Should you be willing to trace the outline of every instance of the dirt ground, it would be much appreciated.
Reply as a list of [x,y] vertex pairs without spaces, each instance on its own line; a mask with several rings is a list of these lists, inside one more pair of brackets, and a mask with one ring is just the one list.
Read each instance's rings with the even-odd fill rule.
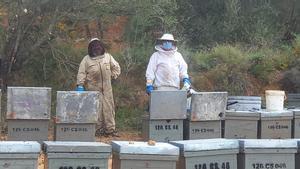
[[[140,134],[133,132],[120,132],[120,137],[97,137],[96,140],[97,142],[101,142],[109,144],[113,141],[118,141],[116,140],[123,141],[142,141],[142,138]],[[41,153],[39,158],[38,165],[39,166],[38,169],[44,169],[45,154]],[[108,165],[109,165],[108,169],[111,169],[112,167],[112,161],[110,157],[109,161]],[[1,136],[0,140],[5,140],[5,136]],[[50,138],[49,140],[51,140]]]

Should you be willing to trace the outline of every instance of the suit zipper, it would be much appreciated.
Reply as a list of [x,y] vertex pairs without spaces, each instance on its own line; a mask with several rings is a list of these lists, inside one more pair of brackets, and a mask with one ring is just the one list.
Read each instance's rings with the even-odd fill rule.
[[101,76],[101,80],[102,88],[101,87],[102,94],[104,92],[103,85],[103,75],[101,63],[99,63]]

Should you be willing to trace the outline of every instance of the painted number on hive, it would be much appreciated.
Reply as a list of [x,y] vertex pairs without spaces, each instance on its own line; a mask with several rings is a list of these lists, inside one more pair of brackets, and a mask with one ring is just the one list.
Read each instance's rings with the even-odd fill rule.
[[200,164],[196,164],[194,167],[194,169],[230,169],[230,163],[228,162],[224,162],[222,163],[213,163],[205,164],[207,163]]
[[285,163],[264,163],[266,164],[260,163],[253,163],[252,165],[253,169],[283,169],[287,168]]
[[155,130],[178,130],[179,129],[178,125],[155,125]]
[[38,128],[12,128],[13,130],[13,132],[38,132],[41,130]]

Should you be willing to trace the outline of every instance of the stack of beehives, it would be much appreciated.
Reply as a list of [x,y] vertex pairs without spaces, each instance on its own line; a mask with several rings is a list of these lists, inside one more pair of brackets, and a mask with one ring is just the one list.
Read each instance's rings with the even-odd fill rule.
[[55,140],[60,141],[95,141],[95,126],[98,120],[98,114],[100,107],[100,93],[95,91],[87,91],[83,92],[71,91],[58,91],[57,94],[56,121],[55,119]]
[[145,140],[151,139],[153,140],[167,142],[173,140],[183,140],[183,120],[186,119],[186,110],[187,100],[186,91],[176,90],[164,91],[166,90],[156,90],[151,93],[150,100],[149,115],[144,118],[143,123],[143,136]]
[[188,113],[188,118],[185,122],[185,139],[188,140],[194,139],[217,138],[222,138],[222,127],[221,123],[222,115],[225,113],[227,101],[227,92],[199,92],[192,95],[190,111]]

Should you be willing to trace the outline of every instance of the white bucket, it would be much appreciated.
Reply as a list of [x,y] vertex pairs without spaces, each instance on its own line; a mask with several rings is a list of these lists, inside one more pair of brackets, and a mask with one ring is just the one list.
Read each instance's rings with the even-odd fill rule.
[[269,111],[280,111],[284,109],[285,92],[284,91],[276,90],[267,90],[265,91],[266,99],[266,109]]

